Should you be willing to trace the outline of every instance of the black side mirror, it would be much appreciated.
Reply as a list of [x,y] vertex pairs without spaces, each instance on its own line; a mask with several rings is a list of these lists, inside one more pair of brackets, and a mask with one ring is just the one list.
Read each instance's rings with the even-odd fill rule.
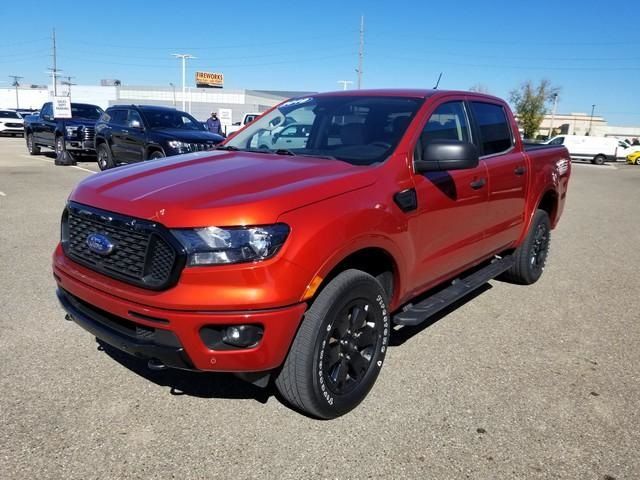
[[476,146],[470,143],[457,140],[443,139],[433,139],[423,144],[422,151],[422,159],[414,161],[414,166],[416,173],[421,173],[433,171],[439,171],[469,169],[477,167],[479,163],[479,155]]

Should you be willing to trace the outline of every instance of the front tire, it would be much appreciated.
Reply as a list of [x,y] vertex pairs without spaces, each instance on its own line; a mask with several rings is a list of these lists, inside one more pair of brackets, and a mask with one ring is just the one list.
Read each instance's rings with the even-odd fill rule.
[[157,151],[153,151],[149,156],[150,161],[151,160],[163,158],[165,157],[165,155],[162,151],[156,150]]
[[385,292],[379,282],[372,276],[359,270],[346,270],[337,276],[322,290],[306,313],[283,366],[276,379],[276,385],[281,395],[294,407],[316,418],[329,419],[338,417],[352,410],[366,397],[376,380],[385,358],[390,331],[390,322]]
[[100,143],[97,148],[97,163],[100,170],[103,171],[114,167],[114,164],[111,152],[109,148],[105,143]]
[[594,163],[597,165],[604,165],[606,161],[606,157],[603,155],[598,155],[594,157],[593,162]]
[[535,283],[542,275],[548,254],[549,249],[551,225],[549,215],[545,211],[538,209],[535,214],[524,242],[514,251],[514,265],[501,276],[501,278],[511,283],[523,285],[529,285]]
[[26,138],[27,148],[30,155],[39,155],[41,152],[40,147],[36,146],[34,142],[34,138],[32,133],[28,133]]

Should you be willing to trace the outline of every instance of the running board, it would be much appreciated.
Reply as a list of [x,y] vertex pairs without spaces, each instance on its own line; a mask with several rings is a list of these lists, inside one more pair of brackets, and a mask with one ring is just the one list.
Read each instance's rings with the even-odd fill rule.
[[420,324],[440,311],[459,300],[497,276],[503,273],[513,265],[514,261],[512,254],[504,257],[495,259],[488,265],[463,278],[458,278],[452,281],[451,285],[416,304],[410,305],[393,317],[393,322],[398,325],[413,326]]

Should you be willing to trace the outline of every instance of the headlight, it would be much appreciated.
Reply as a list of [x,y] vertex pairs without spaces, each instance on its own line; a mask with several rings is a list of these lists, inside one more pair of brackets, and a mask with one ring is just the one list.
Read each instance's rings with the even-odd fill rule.
[[168,144],[171,148],[178,149],[188,148],[189,146],[189,144],[184,142],[175,140],[172,140],[168,142]]
[[289,227],[283,223],[265,226],[220,228],[214,226],[210,227],[191,229],[176,229],[171,231],[185,248],[188,254],[188,266],[242,263],[262,260],[272,257],[284,243],[289,233]]
[[65,127],[66,135],[69,137],[73,137],[77,135],[80,129],[80,127],[78,126],[67,126]]

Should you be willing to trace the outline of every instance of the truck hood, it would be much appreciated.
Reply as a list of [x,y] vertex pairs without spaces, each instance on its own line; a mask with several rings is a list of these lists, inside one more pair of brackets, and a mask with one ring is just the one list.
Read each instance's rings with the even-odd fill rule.
[[97,120],[81,118],[72,118],[70,119],[64,119],[64,125],[67,126],[89,126],[94,127],[97,121]]
[[375,180],[376,167],[356,166],[336,160],[308,157],[242,152],[215,151],[190,154],[121,167],[90,176],[79,184],[70,197],[72,201],[114,212],[155,221],[171,228],[209,226],[256,225],[274,223],[282,213],[373,184]]

